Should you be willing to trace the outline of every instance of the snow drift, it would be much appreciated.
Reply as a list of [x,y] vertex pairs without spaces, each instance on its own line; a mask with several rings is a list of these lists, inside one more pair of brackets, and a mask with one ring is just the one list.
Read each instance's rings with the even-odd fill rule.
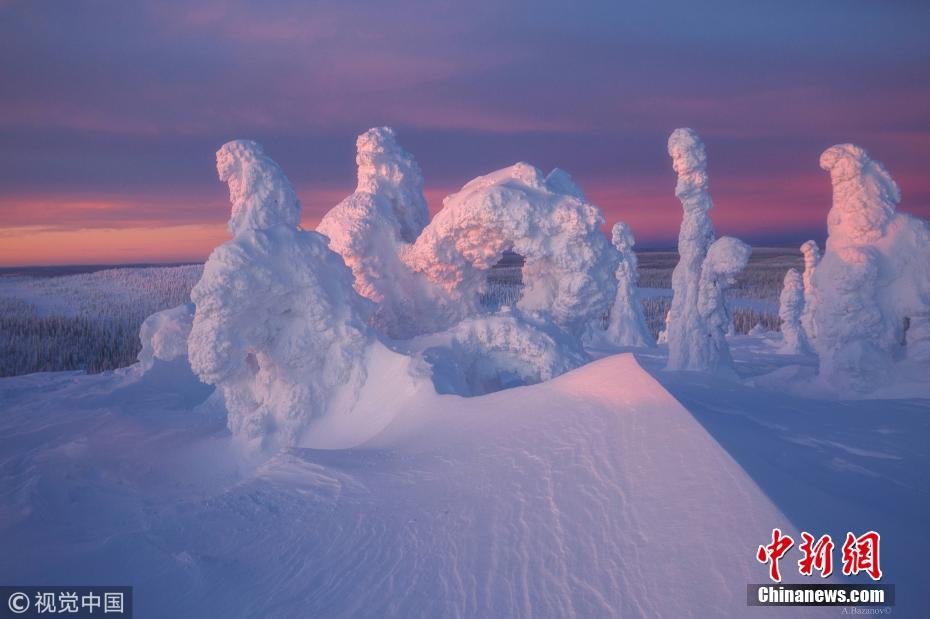
[[[296,616],[641,617],[773,615],[745,606],[746,583],[763,580],[766,569],[751,558],[756,546],[789,521],[739,465],[686,409],[626,354],[589,364],[546,383],[470,399],[412,390],[401,379],[388,406],[404,411],[372,436],[335,448],[285,450],[255,463],[245,459],[225,437],[222,419],[190,413],[197,400],[178,396],[171,379],[129,400],[119,376],[56,374],[2,380],[0,427],[10,474],[0,477],[0,530],[5,544],[0,573],[6,580],[35,583],[134,584],[137,616],[292,617]],[[363,417],[354,428],[383,424],[383,420]]]
[[828,236],[826,250],[812,277],[816,303],[813,311],[814,343],[820,358],[820,374],[823,381],[840,391],[867,392],[892,381],[894,364],[903,359],[919,360],[930,358],[930,340],[927,336],[930,319],[930,227],[927,222],[895,210],[901,196],[899,187],[881,163],[870,158],[864,148],[851,144],[841,144],[827,149],[820,158],[821,167],[830,173],[833,190],[833,205],[828,215]]

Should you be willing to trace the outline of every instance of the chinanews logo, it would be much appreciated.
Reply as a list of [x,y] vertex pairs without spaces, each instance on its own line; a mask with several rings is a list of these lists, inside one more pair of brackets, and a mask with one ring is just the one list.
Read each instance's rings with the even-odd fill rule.
[[[894,585],[837,583],[823,584],[782,584],[782,568],[779,561],[788,557],[791,549],[795,547],[795,540],[778,528],[773,528],[770,543],[758,546],[756,553],[757,562],[768,567],[768,578],[778,585],[764,584],[749,584],[747,592],[747,604],[755,606],[810,606],[815,605],[882,606],[882,609],[870,609],[870,614],[882,614],[888,612],[894,603]],[[841,563],[839,570],[843,576],[867,575],[874,582],[880,581],[883,576],[880,557],[881,536],[877,531],[871,530],[859,535],[847,531],[839,556]],[[827,534],[818,537],[806,531],[801,533],[801,543],[796,547],[801,557],[797,560],[798,572],[801,576],[828,579],[834,574],[834,553],[836,546],[831,536]]]

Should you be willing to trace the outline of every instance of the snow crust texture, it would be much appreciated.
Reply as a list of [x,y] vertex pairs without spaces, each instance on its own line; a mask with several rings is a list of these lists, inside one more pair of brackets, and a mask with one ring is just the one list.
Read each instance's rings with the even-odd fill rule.
[[619,346],[633,346],[637,347],[654,346],[655,342],[650,333],[643,314],[637,287],[637,258],[633,249],[635,242],[632,232],[628,224],[619,221],[612,229],[612,242],[619,254],[619,261],[615,274],[617,282],[617,292],[611,309],[605,337],[612,343]]
[[264,445],[295,445],[309,421],[326,413],[329,400],[340,386],[351,384],[358,388],[364,380],[363,353],[369,337],[365,319],[367,308],[364,300],[355,293],[351,273],[322,235],[297,229],[300,205],[285,174],[253,142],[237,141],[224,145],[216,155],[220,179],[228,182],[233,203],[230,227],[236,236],[213,251],[205,265],[203,276],[190,294],[196,308],[188,344],[191,367],[201,380],[221,390],[228,413],[228,426],[235,435]]
[[668,151],[678,178],[675,192],[684,209],[678,244],[679,261],[672,274],[673,297],[662,338],[669,345],[668,370],[715,371],[729,366],[731,360],[725,337],[731,323],[726,309],[724,292],[738,272],[745,268],[750,252],[749,247],[736,239],[725,237],[715,242],[715,231],[708,213],[714,206],[709,192],[704,143],[692,129],[679,128],[668,139]]
[[930,227],[927,222],[895,210],[901,196],[899,187],[881,163],[870,158],[864,148],[851,144],[841,144],[828,149],[821,155],[820,166],[830,173],[833,190],[833,204],[828,216],[828,239],[825,253],[812,278],[816,301],[813,313],[816,349],[820,357],[820,376],[836,390],[862,392],[873,390],[892,381],[894,364],[904,359],[918,360],[930,358],[930,341],[927,324],[930,319]]
[[792,268],[785,275],[783,288],[780,295],[779,316],[781,320],[781,331],[783,338],[782,352],[788,354],[801,354],[809,352],[809,347],[806,334],[802,326],[801,318],[805,307],[804,298],[804,283],[801,275],[797,270]]

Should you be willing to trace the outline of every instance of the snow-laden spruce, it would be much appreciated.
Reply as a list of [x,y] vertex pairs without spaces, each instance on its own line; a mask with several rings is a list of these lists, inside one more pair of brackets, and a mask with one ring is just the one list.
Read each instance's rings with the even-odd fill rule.
[[438,311],[444,292],[423,277],[415,275],[400,259],[408,243],[414,241],[428,220],[428,212],[422,190],[424,179],[414,158],[397,143],[394,131],[387,127],[371,128],[357,138],[358,185],[356,191],[327,213],[316,230],[328,237],[330,248],[340,255],[353,272],[356,292],[376,304],[370,322],[382,332],[394,338],[406,338],[416,334],[441,329],[448,325]]
[[187,341],[192,328],[195,308],[193,304],[185,304],[177,307],[164,310],[151,315],[145,319],[140,328],[139,335],[142,347],[138,357],[142,370],[146,371],[152,368],[157,360],[168,362],[188,355]]
[[[733,238],[724,237],[714,242],[715,232],[708,212],[714,206],[709,193],[705,147],[696,132],[687,128],[678,128],[668,139],[668,151],[678,177],[675,193],[684,208],[678,243],[679,262],[674,269],[672,277],[673,299],[666,321],[665,336],[669,347],[668,370],[714,371],[730,365],[730,357],[725,338],[731,322],[725,306],[724,289],[728,287],[735,275],[745,267],[750,251],[748,246]],[[710,248],[717,247],[711,258]]]
[[750,246],[733,237],[722,237],[712,243],[702,265],[698,287],[697,310],[698,317],[694,324],[697,331],[689,335],[691,365],[687,369],[715,372],[729,370],[733,364],[726,337],[732,328],[733,322],[726,305],[726,292],[735,282],[735,278],[747,265],[751,252]]
[[445,291],[448,296],[442,307],[443,315],[451,322],[480,313],[479,295],[487,287],[487,272],[509,249],[524,257],[522,296],[516,307],[525,312],[543,315],[579,338],[591,324],[602,321],[615,297],[617,253],[599,229],[604,222],[600,209],[586,201],[580,189],[565,172],[556,169],[546,178],[539,169],[525,163],[520,163],[472,180],[458,192],[445,198],[443,208],[402,256],[405,263]]
[[801,317],[801,324],[808,342],[812,343],[816,337],[813,315],[816,304],[816,292],[813,285],[813,275],[821,259],[821,253],[820,248],[814,240],[808,240],[799,247],[804,259],[803,286],[803,309]]
[[630,226],[623,222],[617,222],[612,229],[612,242],[619,255],[619,261],[615,274],[617,282],[617,292],[610,312],[606,334],[606,339],[613,344],[620,346],[631,346],[642,347],[655,345],[644,318],[637,287],[638,274],[637,269],[637,258],[633,249],[635,242]]
[[873,390],[889,382],[894,376],[894,363],[906,357],[915,360],[930,359],[930,229],[926,221],[895,211],[901,196],[899,187],[881,163],[870,158],[864,148],[851,144],[841,144],[827,149],[820,158],[820,166],[831,173],[833,204],[828,216],[828,236],[826,250],[812,277],[816,301],[814,309],[815,346],[820,358],[820,376],[825,383],[842,392]]
[[219,179],[228,183],[233,208],[229,226],[235,237],[214,250],[205,265],[203,276],[190,294],[196,308],[188,344],[191,367],[203,382],[216,386],[222,393],[228,413],[228,427],[237,436],[269,447],[296,444],[309,421],[326,413],[328,404],[338,389],[357,392],[366,377],[362,359],[369,338],[365,321],[366,303],[353,289],[351,272],[319,233],[299,230],[300,204],[286,175],[255,142],[240,140],[227,143],[216,153]]
[[783,341],[780,352],[787,354],[801,354],[809,352],[807,337],[802,325],[802,315],[805,308],[804,285],[801,275],[796,269],[792,268],[787,271],[785,276],[782,290],[779,299],[779,316],[781,320],[781,330]]
[[481,314],[480,296],[487,286],[487,272],[510,249],[524,257],[523,294],[517,305],[522,311],[542,313],[560,327],[580,337],[589,324],[602,320],[615,296],[616,284],[613,275],[618,256],[598,228],[604,221],[598,208],[588,203],[569,175],[557,168],[548,177],[524,162],[475,179],[444,200],[444,207],[428,225],[420,171],[411,155],[400,147],[391,128],[374,128],[361,135],[357,140],[358,190],[324,216],[317,230],[329,238],[330,247],[341,255],[354,274],[356,291],[376,304],[371,323],[381,332],[400,339],[450,328],[461,320]]

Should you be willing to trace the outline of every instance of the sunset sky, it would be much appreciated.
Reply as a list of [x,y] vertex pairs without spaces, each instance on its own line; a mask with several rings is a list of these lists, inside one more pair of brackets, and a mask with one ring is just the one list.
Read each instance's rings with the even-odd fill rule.
[[834,142],[857,142],[885,164],[904,190],[901,209],[930,218],[930,3],[924,2],[502,2],[248,2],[0,1],[0,265],[137,262],[202,260],[224,236],[229,207],[225,187],[216,178],[213,153],[226,140],[246,137],[261,142],[298,188],[308,228],[355,187],[354,136],[371,126],[391,125],[422,166],[431,210],[471,178],[523,159],[547,170],[557,165],[571,173],[609,221],[629,221],[641,247],[673,247],[682,214],[665,145],[671,129],[689,125],[701,134],[707,146],[717,229],[756,244],[792,244],[824,236],[830,191],[828,175],[817,167],[819,154]]

